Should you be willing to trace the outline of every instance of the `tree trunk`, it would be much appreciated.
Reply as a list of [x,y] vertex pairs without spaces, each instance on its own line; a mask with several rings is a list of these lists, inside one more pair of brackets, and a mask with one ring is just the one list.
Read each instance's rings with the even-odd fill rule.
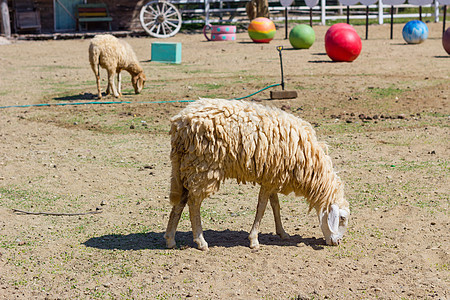
[[4,34],[6,38],[10,38],[11,36],[10,19],[8,5],[7,0],[0,0],[0,7],[1,13],[2,25],[1,27]]
[[246,8],[247,16],[248,16],[250,20],[252,20],[258,17],[264,17],[268,18],[269,16],[269,7],[268,0],[251,0],[246,4]]

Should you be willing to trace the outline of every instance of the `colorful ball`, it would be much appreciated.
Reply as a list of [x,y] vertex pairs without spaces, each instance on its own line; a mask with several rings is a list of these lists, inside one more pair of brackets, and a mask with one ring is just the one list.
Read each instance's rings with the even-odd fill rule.
[[259,43],[268,43],[274,38],[276,31],[275,25],[274,24],[270,19],[262,17],[258,17],[251,21],[248,28],[248,33],[250,37],[254,42]]
[[409,44],[418,44],[423,42],[427,39],[428,35],[428,28],[424,22],[417,20],[413,20],[408,22],[407,22],[403,28],[402,33],[404,40]]
[[448,28],[447,28],[443,35],[442,39],[442,43],[445,51],[449,54],[450,54],[450,27]]
[[333,33],[334,31],[343,29],[347,29],[352,30],[356,32],[356,31],[352,25],[345,23],[336,23],[329,28],[326,33],[326,36]]
[[362,47],[362,43],[360,38],[356,31],[351,26],[347,24],[349,26],[335,24],[328,30],[325,36],[325,46],[327,55],[334,61],[339,62],[351,62],[355,60],[359,55],[361,51]]
[[293,28],[291,30],[289,34],[289,40],[292,46],[297,49],[308,49],[312,46],[315,41],[315,33],[312,27],[308,25],[302,24],[298,25],[297,25]]

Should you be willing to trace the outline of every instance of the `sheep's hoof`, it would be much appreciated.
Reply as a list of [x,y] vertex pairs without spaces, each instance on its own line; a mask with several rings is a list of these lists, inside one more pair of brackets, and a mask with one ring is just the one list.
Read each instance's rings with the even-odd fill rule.
[[258,250],[260,247],[260,245],[258,241],[257,240],[255,241],[250,241],[250,248],[256,250]]
[[175,239],[166,239],[166,244],[167,248],[172,249],[176,247],[176,244]]
[[288,240],[290,239],[290,235],[285,232],[280,233],[278,234],[282,240]]
[[198,245],[198,249],[204,251],[208,251],[208,243],[205,241],[194,240],[197,244]]
[[174,249],[176,247],[176,243],[174,242],[172,243],[166,243],[167,248],[170,249]]

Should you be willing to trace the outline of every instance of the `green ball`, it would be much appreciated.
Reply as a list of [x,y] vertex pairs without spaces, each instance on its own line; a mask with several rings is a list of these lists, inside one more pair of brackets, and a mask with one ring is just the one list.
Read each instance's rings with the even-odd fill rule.
[[315,33],[311,26],[303,24],[299,24],[301,25],[297,25],[293,28],[291,30],[289,34],[289,40],[292,46],[297,49],[308,49],[312,46],[315,41]]

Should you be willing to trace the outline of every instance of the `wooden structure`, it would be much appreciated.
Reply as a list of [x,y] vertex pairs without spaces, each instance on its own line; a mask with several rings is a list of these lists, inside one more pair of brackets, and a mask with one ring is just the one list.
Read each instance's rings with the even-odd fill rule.
[[30,32],[30,31],[39,33],[41,30],[41,22],[40,11],[35,6],[33,0],[12,0],[12,9],[14,29],[16,33],[26,32]]
[[[79,28],[77,24],[77,5],[86,3],[101,4],[106,5],[109,15],[112,19],[110,24],[105,27],[105,22],[89,22],[89,30],[96,31],[112,30],[113,31],[143,31],[142,27],[139,20],[139,15],[140,9],[149,1],[141,0],[123,0],[119,1],[113,0],[27,0],[30,2],[27,6],[28,9],[36,9],[40,15],[39,19],[42,33],[78,32]],[[14,29],[15,18],[14,13],[14,0],[0,0],[9,6],[9,15],[11,19],[11,28],[14,33],[20,33]]]
[[89,4],[81,4],[77,5],[77,18],[76,18],[78,30],[82,32],[82,24],[85,24],[87,29],[88,23],[106,23],[110,31],[112,30],[111,23],[113,20],[109,13],[107,6],[103,3],[91,3]]

